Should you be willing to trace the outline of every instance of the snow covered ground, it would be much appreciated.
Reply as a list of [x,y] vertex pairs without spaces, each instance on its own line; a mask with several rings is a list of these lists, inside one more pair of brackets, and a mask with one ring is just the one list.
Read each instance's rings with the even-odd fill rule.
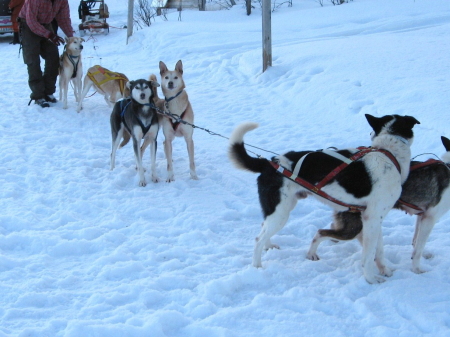
[[[436,224],[425,249],[435,255],[421,264],[428,272],[418,275],[410,271],[414,218],[393,210],[383,224],[385,255],[394,275],[381,285],[368,285],[361,272],[361,248],[356,241],[336,244],[327,241],[319,247],[320,262],[307,261],[305,255],[316,230],[329,226],[332,210],[311,198],[299,202],[285,228],[272,239],[281,249],[264,252],[262,270],[251,267],[254,238],[259,232],[262,219],[256,191],[256,175],[235,169],[227,158],[227,139],[196,129],[194,135],[198,181],[189,179],[187,152],[183,139],[174,141],[174,166],[176,182],[139,186],[131,145],[119,150],[114,171],[109,170],[110,141],[109,109],[98,93],[86,99],[82,113],[77,113],[72,91],[69,96],[69,109],[63,111],[61,102],[47,109],[28,104],[27,71],[16,46],[10,45],[11,36],[1,35],[0,142],[0,337],[235,337],[258,336],[450,336],[450,213]],[[124,73],[131,79],[147,78],[152,72],[159,76],[158,61],[163,60],[172,70],[178,60],[183,60],[187,90],[195,112],[195,124],[228,137],[236,125],[244,121],[257,121],[261,126],[246,137],[247,143],[278,153],[293,150],[369,145],[370,128],[363,114],[383,115],[392,114],[412,115],[422,122],[416,126],[412,153],[423,160],[444,153],[439,136],[449,137],[450,77],[450,4],[448,0],[355,0],[337,7],[312,0],[293,0],[293,7],[282,6],[272,14],[273,66],[262,74],[261,14],[257,4],[251,16],[246,16],[243,0],[230,10],[209,12],[187,11],[169,13],[167,22],[159,18],[149,28],[137,30],[126,45],[127,0],[109,0],[111,34],[87,36],[83,53],[84,69],[96,64]],[[164,182],[166,165],[160,132],[157,162],[159,175]],[[74,28],[78,26],[77,1],[70,0]],[[268,158],[271,154],[258,150],[254,151]],[[148,151],[143,163],[149,168]]]

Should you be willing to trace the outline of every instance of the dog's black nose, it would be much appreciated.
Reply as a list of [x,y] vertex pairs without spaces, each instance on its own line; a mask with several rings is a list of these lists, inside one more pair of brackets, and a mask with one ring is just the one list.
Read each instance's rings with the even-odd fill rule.
[[83,48],[83,45],[80,45],[80,50],[84,49]]
[[145,93],[141,93],[140,96],[140,97],[142,100],[145,99],[145,95],[146,97]]
[[173,83],[171,80],[169,83],[168,81],[168,86],[170,89],[173,88]]

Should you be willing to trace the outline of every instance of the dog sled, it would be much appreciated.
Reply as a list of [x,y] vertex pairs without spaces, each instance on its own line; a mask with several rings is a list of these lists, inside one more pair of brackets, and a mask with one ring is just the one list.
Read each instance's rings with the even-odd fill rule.
[[91,33],[102,33],[106,35],[109,33],[109,25],[106,21],[107,18],[109,18],[109,12],[108,7],[103,0],[81,0],[78,8],[79,18],[81,19],[81,23],[79,25],[79,33],[82,38],[87,32]]
[[11,33],[13,33],[13,25],[11,21],[11,12],[8,6],[10,0],[1,0],[0,3],[0,34]]

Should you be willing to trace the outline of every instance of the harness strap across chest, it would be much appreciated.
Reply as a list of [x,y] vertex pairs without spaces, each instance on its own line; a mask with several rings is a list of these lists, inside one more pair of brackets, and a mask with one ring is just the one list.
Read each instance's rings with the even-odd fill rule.
[[[120,101],[121,107],[121,119],[123,124],[130,134],[133,133],[131,129],[127,124],[124,117],[125,115],[126,110],[131,103],[131,99],[125,99]],[[143,137],[146,135],[153,123],[154,117],[155,119],[155,115],[154,113],[150,122],[146,127],[138,117],[137,119],[138,123],[143,133]],[[153,106],[150,104],[143,104],[151,107]],[[127,101],[126,105],[124,105],[125,100],[126,101]]]
[[[70,61],[73,66],[73,72],[71,78],[75,78],[78,70],[78,67],[80,59],[79,56],[70,55],[66,52],[68,51],[64,51],[63,55],[67,56],[68,60]],[[76,59],[76,63],[75,61]]]
[[[123,95],[125,86],[128,79],[123,75],[122,74],[110,71],[100,66],[95,66],[97,70],[93,72],[88,72],[87,75],[91,80],[97,87],[101,87],[101,85],[112,80],[116,80],[118,81],[120,93]],[[98,75],[96,74],[100,74],[104,75],[104,79],[100,81],[96,80],[94,75]]]
[[378,149],[367,147],[358,147],[359,151],[354,154],[349,158],[345,157],[334,151],[325,150],[321,151],[342,161],[342,163],[325,176],[322,180],[315,184],[313,184],[297,176],[304,159],[309,154],[307,154],[300,159],[292,172],[286,169],[275,162],[269,161],[272,166],[280,173],[310,191],[334,203],[348,208],[350,212],[360,212],[365,210],[366,206],[349,204],[336,199],[325,192],[321,189],[329,182],[336,177],[336,175],[346,168],[351,163],[362,158],[367,154],[373,152],[380,152],[386,155],[391,160],[400,173],[401,169],[399,164],[395,157],[389,151],[382,149]]
[[[168,108],[168,103],[172,100],[178,97],[184,90],[179,91],[176,95],[169,98],[165,97],[165,103],[167,110]],[[171,118],[170,120],[171,124],[174,131],[176,131],[180,123],[179,121],[175,121],[175,123]],[[184,119],[183,118],[185,114],[186,110],[181,114],[180,119]]]

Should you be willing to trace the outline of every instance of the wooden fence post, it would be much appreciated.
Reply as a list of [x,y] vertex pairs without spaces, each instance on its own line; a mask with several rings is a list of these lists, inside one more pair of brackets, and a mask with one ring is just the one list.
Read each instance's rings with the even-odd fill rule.
[[272,65],[272,45],[271,40],[272,42],[271,31],[271,0],[262,0],[262,26],[263,48],[263,72],[265,72],[268,67]]
[[129,0],[128,5],[128,15],[127,34],[127,39],[126,44],[128,44],[128,40],[129,38],[133,33],[133,20],[134,4],[134,0]]

